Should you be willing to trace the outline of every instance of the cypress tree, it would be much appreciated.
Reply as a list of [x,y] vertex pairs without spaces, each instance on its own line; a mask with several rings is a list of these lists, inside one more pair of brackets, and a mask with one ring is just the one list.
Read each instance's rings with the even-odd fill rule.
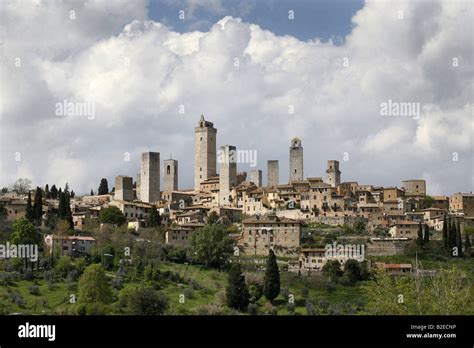
[[68,221],[71,231],[72,229],[73,231],[74,227],[72,216],[72,212],[70,206],[70,196],[69,192],[65,192],[67,193],[64,193],[65,197],[65,214],[64,218]]
[[446,214],[444,215],[443,224],[442,237],[443,241],[443,245],[445,249],[448,249],[448,223],[446,218]]
[[457,233],[456,229],[456,225],[453,219],[450,224],[449,232],[448,236],[449,244],[449,248],[451,255],[453,250],[453,249],[456,245],[456,237]]
[[40,187],[38,187],[36,188],[35,199],[33,208],[33,212],[34,220],[38,223],[40,222],[43,214],[42,209],[42,191]]
[[107,179],[106,178],[102,178],[100,182],[100,184],[98,190],[98,195],[104,195],[109,193],[108,184]]
[[429,226],[426,224],[424,224],[424,244],[428,244],[429,243],[430,235]]
[[50,198],[54,199],[58,199],[58,190],[54,184],[53,184],[50,190]]
[[34,214],[34,210],[32,204],[31,193],[29,190],[28,195],[26,211],[26,215],[25,216],[27,220],[33,223],[34,223],[35,218]]
[[51,197],[50,191],[49,189],[49,185],[47,184],[46,183],[44,191],[45,193],[45,197],[46,199],[50,199]]
[[458,256],[461,257],[463,256],[462,247],[462,240],[459,221],[458,222],[456,228],[456,238],[455,240],[456,246],[458,250]]
[[90,194],[92,197],[94,194],[93,189],[91,189]]
[[464,241],[465,252],[466,254],[470,254],[471,243],[470,240],[468,233],[465,232],[465,243]]
[[245,277],[242,275],[241,268],[239,263],[233,263],[230,267],[228,278],[228,285],[226,291],[227,304],[229,307],[237,309],[242,311],[246,309],[249,303],[250,295],[245,281]]
[[275,254],[274,254],[273,250],[270,250],[265,273],[264,280],[263,294],[270,302],[275,299],[278,295],[280,291],[280,276]]
[[423,233],[421,221],[420,222],[418,228],[418,233],[417,242],[416,240],[417,244],[417,245],[422,246],[423,244]]

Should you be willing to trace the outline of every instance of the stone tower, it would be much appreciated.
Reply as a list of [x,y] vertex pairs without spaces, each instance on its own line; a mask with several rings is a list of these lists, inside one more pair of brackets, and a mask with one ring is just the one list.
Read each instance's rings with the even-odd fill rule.
[[136,187],[135,192],[137,201],[138,200],[141,200],[141,177],[140,179],[141,175],[140,173],[137,174]]
[[260,170],[254,170],[250,172],[250,181],[254,183],[257,187],[261,187],[262,185],[262,171]]
[[226,206],[231,205],[230,199],[230,192],[233,187],[237,186],[237,178],[236,147],[229,145],[225,145],[220,147],[219,158],[220,169],[219,178],[219,204],[222,206]]
[[123,176],[120,175],[115,178],[115,190],[114,199],[117,200],[128,201],[132,201],[134,197],[133,190],[133,177]]
[[267,186],[270,187],[275,187],[279,185],[279,161],[277,160],[268,160],[267,163]]
[[290,170],[289,175],[289,182],[295,181],[299,181],[303,180],[303,148],[301,145],[301,140],[296,137],[291,141],[291,145],[289,149],[289,157],[290,161],[289,166]]
[[327,168],[326,172],[327,174],[327,178],[326,183],[331,185],[332,187],[336,187],[340,185],[340,177],[341,173],[339,169],[339,161],[335,160],[328,160]]
[[146,152],[142,153],[141,162],[140,185],[140,195],[141,201],[149,203],[154,203],[160,200],[160,154],[157,152]]
[[168,192],[174,191],[178,189],[178,160],[169,159],[168,160],[164,160],[164,176],[163,174],[164,187],[163,191]]
[[197,193],[200,189],[200,183],[211,177],[216,175],[216,137],[217,129],[213,127],[213,123],[206,121],[205,120],[203,115],[202,114],[195,131],[195,152],[194,189]]

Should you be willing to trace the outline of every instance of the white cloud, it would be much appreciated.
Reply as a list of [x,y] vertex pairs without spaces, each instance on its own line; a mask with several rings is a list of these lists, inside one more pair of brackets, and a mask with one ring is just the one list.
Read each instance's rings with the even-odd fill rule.
[[[433,194],[472,190],[472,74],[472,6],[463,2],[395,2],[369,1],[353,18],[355,27],[342,46],[316,41],[302,42],[291,36],[282,37],[235,18],[225,17],[207,32],[175,33],[166,26],[146,19],[146,3],[88,2],[77,4],[77,21],[72,23],[67,17],[71,6],[60,2],[28,6],[25,17],[19,15],[22,6],[9,2],[4,14],[5,65],[3,69],[1,100],[4,113],[1,156],[3,161],[0,185],[7,185],[24,173],[29,173],[35,184],[58,183],[63,177],[75,191],[88,192],[104,175],[111,180],[118,174],[135,175],[139,169],[139,153],[147,150],[160,151],[164,159],[171,155],[180,161],[180,184],[192,188],[194,139],[193,130],[201,113],[214,122],[218,130],[218,144],[235,144],[238,148],[258,150],[259,168],[265,170],[266,159],[280,159],[281,181],[287,180],[288,145],[293,135],[302,138],[305,154],[305,174],[323,177],[327,159],[341,159],[347,151],[351,160],[341,163],[343,179],[378,184],[397,185],[406,178],[428,178],[428,188]],[[97,108],[93,121],[83,117],[54,117],[54,104],[65,99],[75,101],[92,100]],[[382,117],[379,104],[390,99],[402,102],[417,102],[425,107],[420,121],[405,117]],[[18,151],[24,154],[20,163],[14,161],[13,154]],[[23,56],[21,67],[14,67],[14,57]],[[124,161],[124,152],[131,153],[131,162]],[[453,152],[459,153],[459,161],[452,161]],[[181,105],[185,106],[185,114],[178,113]],[[399,19],[399,10],[403,10],[403,19]],[[453,66],[454,56],[460,64]]]

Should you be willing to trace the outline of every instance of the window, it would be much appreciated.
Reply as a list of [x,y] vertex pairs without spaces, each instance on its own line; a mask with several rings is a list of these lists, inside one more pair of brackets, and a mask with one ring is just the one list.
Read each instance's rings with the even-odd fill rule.
[[170,165],[167,165],[167,174],[170,174]]

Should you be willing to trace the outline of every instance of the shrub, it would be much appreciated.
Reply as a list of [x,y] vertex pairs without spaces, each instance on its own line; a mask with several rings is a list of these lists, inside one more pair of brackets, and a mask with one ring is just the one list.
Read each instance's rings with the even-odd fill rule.
[[254,303],[250,303],[248,306],[247,310],[250,315],[257,315],[258,313],[258,306]]
[[303,289],[302,287],[301,294],[303,298],[307,298],[309,294],[309,289],[306,287],[304,287]]
[[307,312],[308,315],[315,315],[316,313],[316,312],[313,300],[308,298],[305,302],[305,305]]
[[193,289],[189,288],[186,288],[184,291],[184,295],[186,299],[193,299],[195,297]]
[[204,288],[197,280],[193,279],[189,282],[190,287],[194,290],[200,290]]
[[286,301],[288,301],[290,293],[288,289],[286,288],[282,288],[280,292],[283,297]]
[[28,287],[29,294],[30,293],[32,295],[39,295],[40,291],[39,293],[39,286],[34,284],[33,284]]
[[288,303],[286,307],[289,313],[290,314],[294,314],[295,312],[295,304],[293,303]]

